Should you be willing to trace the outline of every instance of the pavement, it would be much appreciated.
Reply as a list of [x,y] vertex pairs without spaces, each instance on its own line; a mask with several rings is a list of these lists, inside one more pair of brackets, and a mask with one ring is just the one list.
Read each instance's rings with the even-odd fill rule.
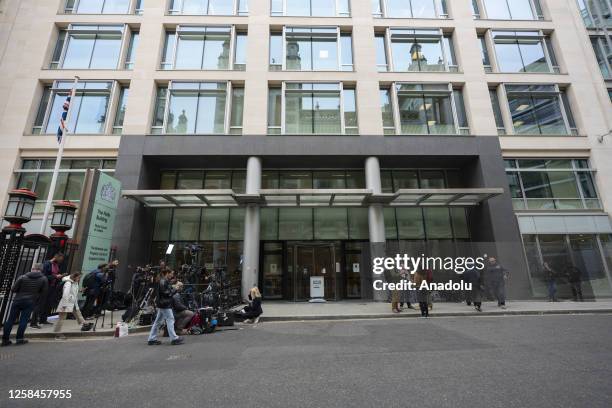
[[[188,336],[182,346],[171,346],[166,338],[161,346],[147,346],[145,334],[130,335],[124,338],[83,338],[67,342],[35,340],[26,345],[0,348],[0,408],[144,407],[287,408],[297,407],[354,408],[369,407],[472,408],[476,407],[533,408],[608,408],[612,406],[610,383],[612,376],[612,314],[548,315],[518,316],[463,316],[422,319],[372,319],[290,322],[265,321],[257,325],[238,325],[235,329],[202,336]],[[71,399],[9,399],[11,390],[39,390],[70,390]]]
[[[385,302],[349,301],[317,303],[299,302],[270,301],[263,304],[264,313],[260,321],[302,321],[325,320],[404,318],[416,318],[420,316],[417,304],[415,309],[403,308],[403,312],[398,314],[392,314],[390,304]],[[480,313],[463,303],[449,303],[443,302],[435,303],[431,312],[431,317],[510,315],[568,314],[597,313],[612,313],[612,300],[599,300],[583,302],[563,301],[557,302],[535,301],[508,301],[506,309],[498,308],[496,302],[484,302]],[[66,320],[63,329],[64,335],[69,338],[76,338],[98,336],[113,336],[115,331],[115,325],[122,315],[121,311],[113,313],[112,324],[109,311],[103,321],[100,317],[95,331],[81,332],[80,327],[75,320]],[[41,329],[27,329],[26,338],[34,338],[43,339],[56,337],[52,331],[53,325],[46,325]],[[130,332],[134,333],[150,331],[150,326],[141,326],[131,325]],[[17,328],[12,332],[13,338]]]

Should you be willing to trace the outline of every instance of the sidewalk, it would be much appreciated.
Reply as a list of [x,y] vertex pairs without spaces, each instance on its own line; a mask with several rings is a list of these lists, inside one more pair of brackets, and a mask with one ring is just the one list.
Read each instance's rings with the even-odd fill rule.
[[[396,314],[391,312],[391,307],[389,303],[377,303],[357,300],[351,301],[318,303],[273,301],[263,302],[264,313],[259,321],[264,322],[303,321],[354,319],[405,318],[415,318],[420,316],[419,311],[404,308],[402,313]],[[571,314],[612,313],[612,299],[610,300],[579,302],[565,301],[552,303],[545,301],[509,301],[506,309],[498,308],[495,302],[484,302],[481,313],[476,312],[473,307],[468,306],[464,303],[435,303],[429,316],[433,317],[472,316],[535,315],[554,314]],[[75,320],[68,320],[64,323],[63,334],[69,338],[79,338],[97,336],[106,337],[113,336],[116,324],[123,312],[114,312],[112,327],[110,323],[110,312],[106,317],[104,328],[100,327],[103,319],[99,318],[97,331],[81,332],[80,327]],[[25,338],[34,339],[51,339],[55,338],[52,325],[47,325],[40,329],[27,329]],[[148,332],[151,326],[130,327],[130,334]],[[13,338],[16,331],[16,326],[12,334]]]

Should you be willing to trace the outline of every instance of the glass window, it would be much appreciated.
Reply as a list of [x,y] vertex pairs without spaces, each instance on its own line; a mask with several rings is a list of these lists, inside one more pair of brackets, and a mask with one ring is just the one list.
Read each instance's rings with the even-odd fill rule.
[[372,12],[375,17],[398,18],[447,18],[448,16],[446,5],[446,0],[387,0],[381,3],[381,0],[372,0]]
[[398,232],[398,239],[425,239],[425,231],[423,221],[423,213],[421,208],[396,208],[396,216]]
[[[354,90],[350,89],[342,90],[341,84],[325,83],[286,83],[284,101],[285,105],[284,130],[286,134],[332,134],[357,133],[357,116]],[[344,91],[344,104],[341,103],[341,95]],[[268,122],[271,129],[275,126],[274,122]],[[342,119],[344,115],[344,129],[342,125]],[[274,116],[268,119],[275,119]]]
[[420,30],[392,29],[390,33],[391,44],[390,48],[391,52],[392,67],[393,71],[449,71],[451,66],[455,66],[452,48],[452,42],[449,35],[443,35],[440,30]]
[[452,239],[453,235],[449,213],[449,208],[423,208],[424,216],[427,239]]
[[607,37],[591,37],[591,43],[601,72],[604,78],[608,79],[612,78],[612,51],[608,45]]
[[280,16],[284,15],[289,16],[331,17],[334,16],[346,17],[350,16],[350,11],[349,0],[271,0],[271,15],[276,16]]
[[133,32],[130,38],[130,43],[128,48],[128,52],[126,57],[125,66],[126,69],[133,69],[135,57],[136,48],[137,48],[139,40],[139,32]]
[[203,184],[203,180],[204,174],[200,171],[180,171],[177,175],[177,189],[202,189]]
[[204,189],[231,189],[231,171],[207,171],[206,174]]
[[67,0],[65,4],[65,13],[90,14],[128,14],[130,11],[130,0]]
[[308,171],[285,171],[280,173],[280,178],[279,189],[312,189],[313,187],[312,172]]
[[271,70],[278,70],[282,69],[283,55],[282,34],[272,33],[270,36],[270,57],[269,62]]
[[[176,40],[176,54],[174,64],[174,68],[178,69],[217,70],[221,70],[230,69],[230,50],[232,39],[232,29],[228,27],[179,27],[176,37],[178,40],[170,38],[172,34],[168,33],[163,57],[162,66],[168,69],[172,66],[166,55],[172,52],[171,48]],[[239,53],[244,54],[244,39],[241,35],[241,43],[242,49],[237,49],[236,51],[239,58],[245,57]]]
[[[160,115],[164,115],[165,102],[163,96],[160,97],[161,89],[158,93],[158,99],[153,129],[153,133],[163,129],[170,134],[226,134],[226,110],[229,106],[227,83],[190,83],[172,82],[170,92],[162,92],[168,95],[166,99],[168,104],[167,114],[161,124],[165,123],[165,127],[160,127]],[[233,133],[241,133],[242,117],[243,91],[237,90],[243,88],[234,88],[230,119]]]
[[487,18],[491,19],[514,20],[532,20],[540,18],[541,20],[543,17],[539,3],[536,7],[537,0],[482,0],[487,14]]
[[314,239],[328,240],[335,239],[348,239],[348,227],[347,208],[314,208]]
[[[69,29],[61,32],[58,38],[50,66],[52,68],[77,69],[117,69],[120,57],[124,26],[70,25]],[[130,60],[134,45],[132,42],[125,61]],[[138,33],[133,33],[131,38],[138,37]]]
[[528,135],[535,135],[539,134],[564,135],[571,134],[564,117],[560,94],[555,87],[534,85],[528,86],[524,86],[506,85],[506,89],[509,107],[513,122],[514,130],[516,134]]
[[169,239],[172,217],[172,209],[157,209],[156,212],[155,223],[153,235],[153,241],[166,241]]
[[125,115],[129,91],[129,87],[121,87],[119,99],[117,106],[113,128],[113,134],[121,134],[122,132]]
[[226,240],[228,236],[229,218],[229,209],[207,209],[202,209],[202,218],[200,234],[200,240],[221,241]]
[[248,0],[171,0],[169,7],[169,14],[198,15],[248,15]]
[[[70,116],[67,128],[75,134],[103,134],[105,130],[106,120],[108,116],[108,110],[111,93],[112,82],[80,81],[75,97],[70,106]],[[38,133],[40,129],[44,129],[44,134],[57,134],[64,103],[71,92],[72,82],[57,81],[49,92],[44,92],[43,97],[50,99],[41,101],[40,113],[44,104],[46,113],[46,117],[39,113],[33,128],[33,133]],[[50,110],[46,107],[51,104]]]
[[200,225],[200,217],[201,209],[175,209],[173,212],[172,225],[170,239],[172,241],[194,241],[198,240]]
[[230,220],[228,238],[230,240],[242,240],[244,237],[244,230],[245,208],[231,208],[230,211]]
[[281,134],[282,110],[282,92],[280,88],[270,88],[268,96],[268,134]]
[[[349,239],[356,240],[365,240],[369,239],[368,208],[348,208],[348,215]],[[385,219],[387,214],[384,214]]]
[[537,32],[526,32],[494,31],[493,36],[499,72],[553,72],[552,65],[548,60],[544,50],[544,37]]
[[313,189],[347,189],[345,175],[344,171],[314,171],[313,174]]
[[376,60],[378,71],[383,72],[388,71],[389,67],[388,67],[386,51],[385,38],[384,34],[375,34],[376,52]]
[[306,208],[279,208],[279,240],[313,240],[313,214],[312,209]]
[[[352,42],[350,34],[341,34],[337,28],[308,28],[286,27],[285,32],[286,49],[285,64],[287,70],[300,70],[304,71],[313,70],[345,70],[349,71],[353,69],[352,54]],[[282,48],[278,42],[278,34],[271,34],[270,69],[277,69],[278,61]],[[337,54],[340,47],[340,55]]]

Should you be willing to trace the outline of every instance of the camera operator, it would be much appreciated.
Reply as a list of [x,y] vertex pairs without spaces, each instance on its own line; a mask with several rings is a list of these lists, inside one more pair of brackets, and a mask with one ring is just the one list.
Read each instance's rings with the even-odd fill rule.
[[157,338],[159,329],[162,324],[165,321],[168,332],[172,340],[171,345],[178,345],[182,344],[184,340],[175,333],[174,326],[174,317],[172,309],[173,297],[173,292],[169,281],[170,277],[170,271],[166,270],[162,270],[159,282],[156,287],[156,299],[157,313],[156,318],[152,326],[148,339],[148,345],[159,345],[162,343]]
[[179,281],[174,286],[175,292],[173,296],[173,311],[176,323],[175,322],[175,327],[178,333],[182,335],[188,334],[186,330],[187,325],[191,322],[194,312],[188,309],[183,302],[181,294],[183,290],[183,283]]
[[105,283],[108,277],[108,264],[104,263],[98,265],[98,267],[87,275],[83,281],[83,288],[85,293],[86,299],[82,312],[85,319],[89,318],[100,313],[102,304],[101,300],[101,295],[104,283]]

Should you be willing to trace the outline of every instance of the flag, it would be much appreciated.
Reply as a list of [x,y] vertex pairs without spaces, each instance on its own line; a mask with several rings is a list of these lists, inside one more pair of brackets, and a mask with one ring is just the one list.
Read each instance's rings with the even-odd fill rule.
[[57,138],[58,144],[61,143],[64,130],[65,130],[67,125],[66,123],[68,111],[70,107],[71,98],[70,94],[63,104],[63,111],[61,115],[60,124],[57,131]]

